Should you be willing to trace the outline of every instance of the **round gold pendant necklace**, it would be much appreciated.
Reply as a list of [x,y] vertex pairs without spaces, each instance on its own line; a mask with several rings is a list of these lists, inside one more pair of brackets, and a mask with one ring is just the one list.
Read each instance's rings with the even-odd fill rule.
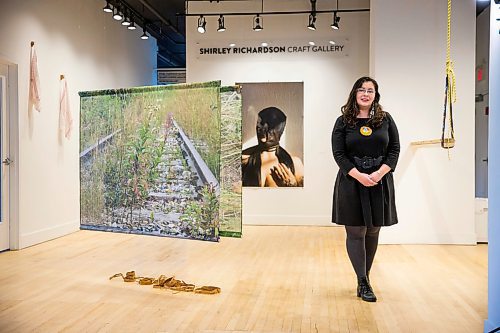
[[362,126],[360,129],[360,134],[364,136],[370,136],[372,133],[372,129],[370,127],[366,126]]

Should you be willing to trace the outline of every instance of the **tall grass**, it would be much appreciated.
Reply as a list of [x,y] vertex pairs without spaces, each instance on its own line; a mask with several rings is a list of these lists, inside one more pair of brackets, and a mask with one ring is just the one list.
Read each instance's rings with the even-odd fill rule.
[[[193,88],[183,87],[178,89],[146,88],[123,90],[114,90],[85,94],[81,97],[80,152],[94,146],[96,148],[81,162],[81,203],[82,221],[92,221],[96,224],[110,222],[103,220],[111,217],[120,221],[132,218],[132,210],[141,207],[148,198],[150,189],[158,182],[159,172],[158,167],[165,152],[165,136],[171,119],[175,119],[191,140],[200,147],[200,154],[216,177],[220,174],[220,107],[218,86],[210,85],[197,85]],[[209,206],[212,211],[213,199],[208,192],[202,194],[203,201],[201,214],[197,223],[209,223],[215,229],[218,218],[207,210]],[[96,147],[97,143],[111,134],[115,134],[109,141]]]

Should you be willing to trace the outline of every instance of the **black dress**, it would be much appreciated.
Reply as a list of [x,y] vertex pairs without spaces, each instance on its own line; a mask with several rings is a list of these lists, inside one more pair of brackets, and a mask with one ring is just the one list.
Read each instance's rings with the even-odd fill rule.
[[[333,199],[332,222],[337,224],[351,226],[388,226],[398,223],[395,201],[393,172],[396,166],[400,151],[399,134],[393,118],[386,112],[382,124],[377,128],[370,127],[372,131],[370,135],[361,135],[360,128],[366,125],[369,119],[358,118],[354,127],[345,124],[342,115],[337,119],[332,134],[332,149],[335,160],[340,168],[336,178]],[[355,167],[361,172],[369,174],[379,169],[381,164],[387,164],[391,169],[380,181],[378,185],[366,187],[350,176],[348,172]],[[365,134],[370,133],[369,129]]]

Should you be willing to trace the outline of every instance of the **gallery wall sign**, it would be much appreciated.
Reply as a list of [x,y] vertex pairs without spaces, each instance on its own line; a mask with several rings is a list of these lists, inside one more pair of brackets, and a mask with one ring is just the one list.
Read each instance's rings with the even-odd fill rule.
[[157,84],[161,85],[172,84],[186,83],[186,69],[184,68],[160,68],[156,70],[156,72]]
[[197,57],[221,57],[228,56],[232,57],[237,56],[266,55],[302,55],[311,56],[316,55],[339,56],[348,56],[349,50],[349,40],[345,38],[338,38],[334,40],[304,41],[283,42],[277,41],[266,42],[248,41],[223,45],[220,45],[220,42],[212,42],[202,41],[196,43]]
[[220,238],[219,224],[221,189],[221,103],[220,81],[207,83],[161,86],[87,92],[81,92],[80,143],[81,229],[100,230],[216,241]]
[[334,52],[343,53],[345,45],[326,45],[311,45],[289,46],[255,46],[233,47],[211,47],[199,48],[199,55],[206,55],[210,54],[217,55],[244,54],[255,54],[288,53],[299,53]]

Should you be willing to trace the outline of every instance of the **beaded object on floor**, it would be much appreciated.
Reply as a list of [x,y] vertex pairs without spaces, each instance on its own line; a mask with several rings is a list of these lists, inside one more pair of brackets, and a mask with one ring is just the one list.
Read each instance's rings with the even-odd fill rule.
[[193,284],[189,284],[181,280],[177,280],[174,276],[170,277],[166,277],[165,275],[161,275],[157,278],[144,277],[136,276],[135,271],[130,271],[125,274],[125,276],[121,273],[115,274],[109,278],[110,280],[116,277],[122,277],[124,282],[137,282],[141,285],[153,285],[153,288],[168,289],[176,291],[192,292],[202,294],[217,294],[221,292],[221,290],[219,287],[211,286],[205,286],[197,287]]

